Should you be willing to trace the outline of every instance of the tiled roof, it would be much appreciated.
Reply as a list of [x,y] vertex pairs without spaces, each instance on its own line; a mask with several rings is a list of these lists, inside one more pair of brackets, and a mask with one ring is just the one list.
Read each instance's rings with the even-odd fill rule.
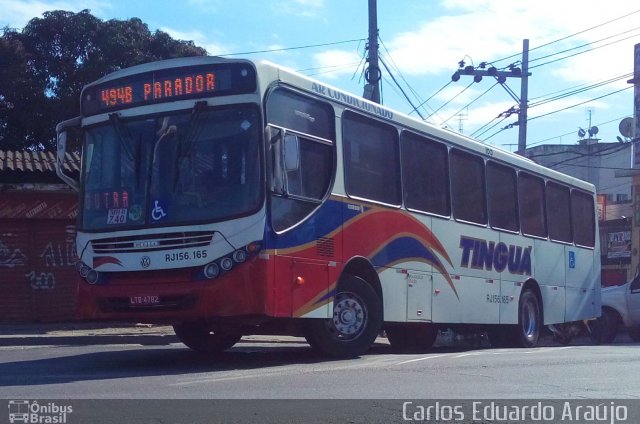
[[[33,181],[42,178],[47,181],[53,177],[57,178],[55,168],[56,156],[54,152],[44,151],[10,151],[0,150],[0,182],[11,180],[11,182],[19,182],[23,177],[25,181]],[[70,174],[77,175],[80,170],[80,155],[77,153],[67,153],[65,163],[65,171]]]

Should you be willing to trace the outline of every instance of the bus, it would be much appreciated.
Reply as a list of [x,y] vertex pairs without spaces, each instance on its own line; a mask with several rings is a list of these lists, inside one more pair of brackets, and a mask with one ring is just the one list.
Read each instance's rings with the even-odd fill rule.
[[[600,253],[593,185],[543,167],[527,159],[424,122],[271,63],[211,57],[190,57],[154,62],[116,71],[82,88],[80,116],[58,124],[57,175],[79,191],[79,213],[77,225],[78,315],[87,320],[131,320],[172,325],[179,340],[196,351],[215,352],[228,349],[247,334],[301,335],[322,355],[347,358],[364,354],[383,330],[392,347],[400,351],[422,351],[431,348],[440,329],[486,331],[493,345],[535,347],[545,325],[559,326],[600,316]],[[79,180],[66,171],[72,132],[80,135],[82,156]]]

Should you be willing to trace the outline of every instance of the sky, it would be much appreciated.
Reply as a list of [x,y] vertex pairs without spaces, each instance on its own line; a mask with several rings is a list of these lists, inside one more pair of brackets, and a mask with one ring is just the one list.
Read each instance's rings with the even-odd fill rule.
[[[515,151],[518,140],[517,115],[500,115],[516,105],[521,93],[521,78],[508,78],[504,87],[488,76],[476,84],[471,76],[464,75],[455,83],[451,77],[461,63],[478,67],[483,61],[505,70],[510,65],[521,66],[524,39],[529,39],[529,66],[527,147],[549,144],[574,145],[580,141],[579,130],[597,127],[597,137],[603,142],[618,142],[620,120],[633,116],[633,86],[626,81],[632,78],[634,45],[640,43],[640,5],[628,0],[377,0],[380,53],[383,62],[382,103],[390,108],[470,136],[503,149]],[[368,0],[362,0],[119,0],[0,0],[0,27],[23,28],[29,20],[51,10],[89,11],[102,20],[140,18],[152,31],[163,30],[176,39],[191,40],[210,54],[275,62],[357,95],[363,95],[363,71],[368,33]]]

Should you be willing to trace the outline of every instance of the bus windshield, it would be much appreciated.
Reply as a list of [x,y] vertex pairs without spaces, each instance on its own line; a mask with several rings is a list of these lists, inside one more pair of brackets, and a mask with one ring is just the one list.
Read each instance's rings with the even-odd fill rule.
[[162,226],[211,222],[245,214],[257,209],[262,195],[260,180],[261,174],[259,157],[260,115],[257,107],[248,104],[220,109],[211,109],[196,106],[193,110],[122,120],[115,118],[86,130],[84,152],[82,226],[84,230],[97,230],[146,226]]

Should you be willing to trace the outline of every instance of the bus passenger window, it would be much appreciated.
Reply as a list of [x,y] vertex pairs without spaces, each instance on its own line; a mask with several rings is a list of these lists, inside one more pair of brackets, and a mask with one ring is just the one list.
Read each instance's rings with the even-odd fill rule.
[[420,211],[428,212],[444,216],[450,215],[449,180],[448,158],[446,145],[428,139],[405,131],[402,135],[401,148],[401,159],[403,174],[403,182],[405,203],[408,208]]
[[554,183],[548,182],[546,189],[546,204],[554,206],[547,209],[547,216],[549,228],[549,237],[553,240],[572,243],[572,232],[570,210],[570,197],[569,188]]
[[579,245],[589,247],[594,247],[595,243],[595,211],[594,200],[592,196],[588,194],[573,190],[571,193],[571,219],[573,227],[574,242]]
[[368,199],[393,205],[401,205],[401,192],[399,162],[398,135],[395,127],[346,111],[343,116],[343,134],[346,190],[349,195]]
[[453,214],[456,219],[481,224],[487,224],[484,160],[481,157],[455,149],[450,152],[450,160]]
[[519,226],[517,204],[517,177],[515,169],[490,161],[487,165],[487,188],[489,215],[490,223],[492,227],[511,231],[519,231]]
[[545,213],[545,194],[544,181],[540,178],[535,177],[521,171],[518,176],[518,191],[519,209],[521,228],[523,234],[541,237],[547,237]]

